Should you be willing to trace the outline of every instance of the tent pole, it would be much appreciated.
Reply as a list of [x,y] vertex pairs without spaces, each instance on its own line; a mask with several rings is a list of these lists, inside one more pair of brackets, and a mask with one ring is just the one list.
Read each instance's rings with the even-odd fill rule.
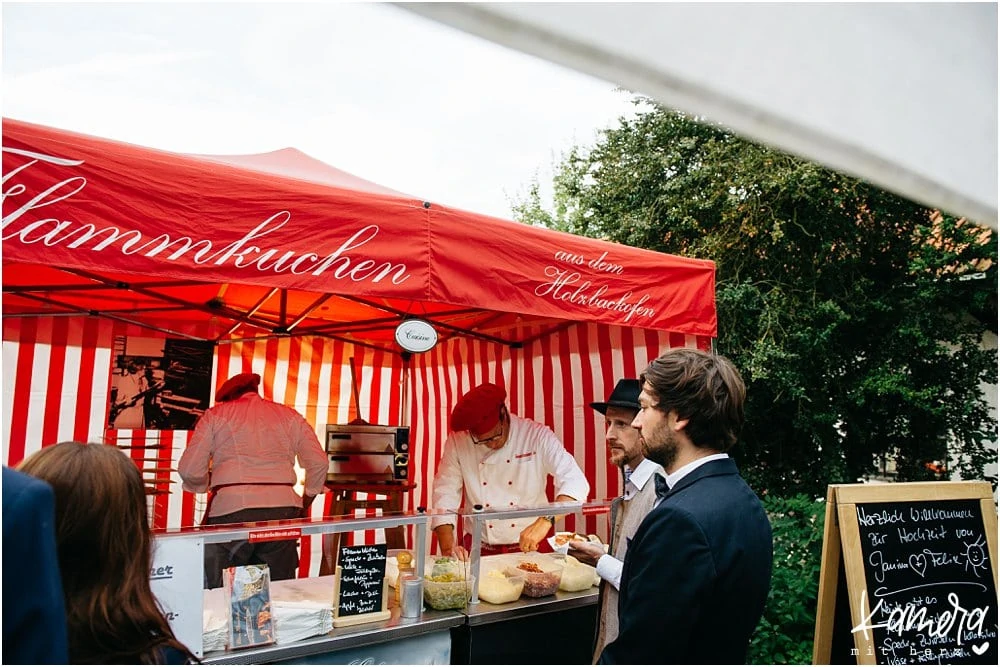
[[400,399],[401,413],[399,417],[399,422],[400,426],[410,426],[409,413],[409,401],[410,395],[408,390],[411,371],[412,356],[408,354],[401,354],[402,364],[402,369],[400,387]]
[[487,326],[493,321],[501,318],[508,313],[494,312],[488,317],[484,319],[477,322],[475,326],[482,327]]
[[[400,320],[400,316],[394,315],[389,317],[360,320],[349,322],[339,322],[315,326],[298,330],[300,334],[316,334],[340,330],[356,331],[363,327],[369,327],[374,328],[378,325],[396,325]],[[467,308],[436,313],[435,317],[447,317],[463,315],[483,311],[478,308]]]
[[[427,317],[423,318],[433,325],[469,336],[504,345],[511,345],[513,342],[471,330],[455,326]],[[394,313],[402,317],[407,317],[409,313],[387,306],[373,302],[354,296],[345,296],[343,297],[371,307],[381,309],[387,312]]]
[[159,312],[176,312],[189,310],[188,308],[181,306],[162,306],[158,307],[135,308],[129,309],[108,309],[101,311],[104,313],[136,313]]
[[259,336],[226,339],[214,339],[211,341],[219,345],[247,342],[254,342],[274,338],[280,338],[301,337],[307,335],[311,335],[330,339],[345,343],[391,354],[398,354],[398,350],[377,345],[345,337],[322,333],[304,334],[306,333],[298,333],[290,335],[281,333],[271,333]]
[[[70,285],[61,284],[57,285],[12,285],[3,287],[3,293],[35,292],[90,291],[108,289],[108,284],[88,284]],[[205,284],[197,281],[181,280],[173,281],[155,281],[140,283],[141,287],[147,288],[160,287],[178,287],[195,286]]]
[[577,323],[574,321],[567,321],[540,333],[528,338],[523,339],[520,343],[522,345],[527,345],[539,339],[564,330],[565,330]]
[[89,313],[83,312],[57,312],[35,311],[28,312],[10,313],[4,312],[2,316],[5,319],[10,319],[36,317],[70,317],[89,316]]
[[220,302],[214,302],[212,306],[197,309],[203,312],[237,321],[237,326],[243,324],[270,332],[274,332],[277,323],[263,316],[255,317],[248,317],[244,311],[240,311],[230,307]]
[[[254,316],[257,312],[278,290],[278,288],[272,288],[245,313],[249,317]],[[225,333],[220,336],[220,338],[230,335],[239,327],[242,322],[237,321]]]
[[326,293],[321,296],[306,308],[290,323],[285,327],[285,331],[289,332],[296,327],[310,315],[313,311],[332,297],[333,293]]
[[174,335],[192,340],[207,341],[208,339],[177,331],[153,325],[137,320],[107,313],[95,310],[80,310],[77,306],[34,294],[21,294],[23,298],[35,300],[75,311],[68,313],[62,313],[59,315],[76,315],[102,317],[142,327],[151,330],[171,335]]
[[298,329],[300,334],[318,334],[334,332],[341,330],[351,331],[363,327],[378,328],[392,326],[399,322],[399,317],[395,316],[381,318],[376,318],[365,320],[360,320],[349,322],[338,322]]
[[193,310],[231,319],[237,319],[247,324],[268,330],[274,326],[270,323],[261,323],[223,306],[216,307],[184,300],[144,288],[138,285],[115,281],[87,271],[76,269],[63,269],[63,271],[99,282],[103,283],[109,286],[133,292],[169,303],[185,306]]

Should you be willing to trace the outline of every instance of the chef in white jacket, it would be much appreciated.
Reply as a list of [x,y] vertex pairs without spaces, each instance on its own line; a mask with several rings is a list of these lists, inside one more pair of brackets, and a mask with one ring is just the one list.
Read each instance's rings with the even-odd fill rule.
[[[552,431],[546,426],[511,414],[506,406],[506,390],[494,384],[487,383],[474,388],[460,399],[451,415],[451,433],[445,442],[435,478],[432,499],[434,508],[451,509],[481,505],[486,512],[515,507],[536,507],[550,503],[545,490],[548,475],[553,475],[557,502],[586,500],[590,487],[583,472]],[[553,527],[554,516],[533,518],[485,521],[483,525],[482,555],[537,550]],[[443,555],[466,559],[471,541],[471,522],[467,522],[463,544],[457,544],[453,516],[434,516],[431,523]]]

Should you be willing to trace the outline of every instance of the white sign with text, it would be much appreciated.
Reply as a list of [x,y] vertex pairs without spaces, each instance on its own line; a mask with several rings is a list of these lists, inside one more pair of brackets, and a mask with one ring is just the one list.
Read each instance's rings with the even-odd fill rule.
[[152,591],[164,612],[177,639],[199,658],[203,657],[203,619],[204,539],[159,538],[154,540],[152,566],[150,576]]

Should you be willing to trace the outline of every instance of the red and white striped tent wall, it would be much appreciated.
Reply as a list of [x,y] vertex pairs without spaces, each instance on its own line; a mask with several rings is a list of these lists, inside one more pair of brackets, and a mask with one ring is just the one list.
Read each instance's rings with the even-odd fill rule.
[[[620,492],[614,470],[608,466],[600,421],[587,404],[604,398],[618,379],[635,375],[668,346],[709,347],[716,332],[714,264],[528,226],[433,204],[352,176],[291,149],[253,156],[192,156],[153,150],[4,118],[3,151],[3,461],[12,466],[42,447],[68,439],[125,441],[140,468],[150,458],[171,464],[147,479],[157,492],[150,501],[154,527],[193,526],[200,518],[200,500],[181,491],[174,469],[190,434],[185,431],[105,431],[113,362],[120,337],[193,338],[214,343],[213,388],[240,371],[261,373],[263,396],[297,408],[322,436],[328,423],[345,424],[358,415],[371,423],[411,427],[411,479],[418,484],[406,507],[429,506],[434,473],[450,410],[460,395],[486,379],[506,386],[512,411],[550,426],[581,465],[593,487],[592,498],[608,498]],[[392,336],[397,323],[415,315],[433,324],[441,337],[434,349],[405,359]],[[317,545],[305,540],[302,573],[318,572]],[[359,406],[352,407],[352,373],[359,370]],[[566,526],[599,533],[598,521],[588,516],[588,526]],[[315,506],[315,516],[329,513],[329,503]],[[378,536],[361,534],[351,538],[371,542]]]
[[[347,360],[356,356],[361,414],[373,423],[411,426],[411,470],[417,486],[405,499],[405,508],[429,507],[440,448],[447,433],[447,415],[458,396],[482,381],[496,381],[508,387],[512,411],[551,426],[585,472],[592,486],[591,498],[609,498],[621,492],[617,470],[608,464],[602,421],[588,403],[604,398],[620,377],[636,377],[650,360],[669,347],[709,347],[710,338],[593,324],[578,324],[516,350],[484,341],[456,338],[414,358],[407,373],[399,356],[314,337],[276,339],[219,346],[212,377],[215,386],[234,373],[251,370],[262,374],[262,395],[297,408],[323,437],[326,423],[347,423],[351,418],[351,371]],[[11,467],[43,446],[70,439],[94,441],[129,439],[135,459],[144,458],[143,442],[158,444],[157,455],[171,460],[174,468],[191,434],[187,431],[105,431],[114,337],[149,333],[107,320],[93,317],[33,317],[5,319],[3,333],[3,461]],[[189,526],[199,522],[203,498],[183,491],[176,472],[169,472],[170,482],[155,484],[165,494],[150,497],[151,518],[156,529]],[[321,544],[305,537],[302,546],[301,576],[318,575]],[[605,533],[605,519],[587,516],[587,526],[576,526],[568,516],[566,529]],[[354,543],[375,543],[385,538],[377,530],[351,535]],[[317,518],[330,512],[329,495],[324,506],[316,502],[313,513]]]

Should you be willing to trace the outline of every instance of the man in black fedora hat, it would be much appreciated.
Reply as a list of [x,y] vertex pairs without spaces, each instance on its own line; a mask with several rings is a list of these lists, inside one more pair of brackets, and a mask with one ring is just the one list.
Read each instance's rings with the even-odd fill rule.
[[598,657],[605,646],[616,638],[618,633],[618,590],[628,541],[635,533],[643,518],[652,508],[656,498],[653,476],[665,474],[661,466],[643,456],[638,430],[630,426],[639,410],[640,380],[631,378],[619,380],[607,401],[590,403],[592,407],[605,418],[605,438],[611,463],[622,469],[625,480],[623,495],[612,501],[611,510],[612,529],[608,554],[598,545],[587,542],[571,541],[569,554],[581,561],[596,566],[601,579],[598,625],[594,658]]
[[643,383],[639,398],[640,409],[634,421],[645,456],[662,465],[668,476],[654,479],[657,500],[630,541],[620,580],[617,639],[607,645],[599,658],[599,664],[743,664],[769,595],[774,544],[770,522],[761,502],[741,476],[729,453],[737,445],[744,418],[746,387],[736,367],[723,356],[693,348],[671,348],[649,364],[640,377]]

